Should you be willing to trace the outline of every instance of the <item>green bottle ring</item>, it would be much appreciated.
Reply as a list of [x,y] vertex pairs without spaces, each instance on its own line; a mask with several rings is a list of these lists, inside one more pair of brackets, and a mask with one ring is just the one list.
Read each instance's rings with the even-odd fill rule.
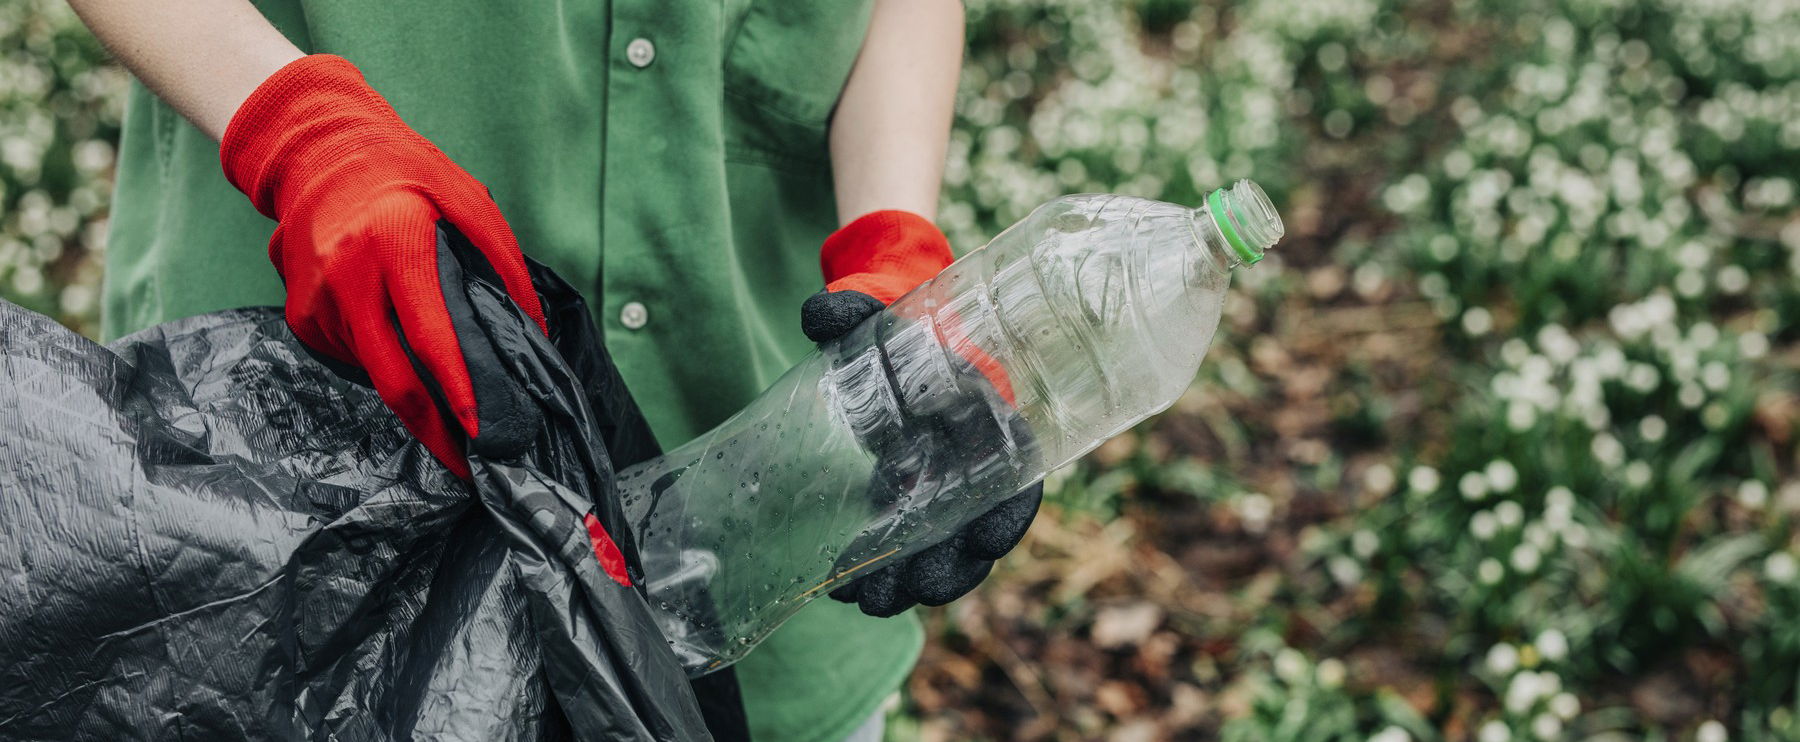
[[1263,254],[1248,245],[1240,236],[1231,221],[1223,204],[1223,195],[1225,191],[1221,188],[1210,193],[1207,198],[1210,214],[1226,240],[1246,266],[1258,262],[1263,258]]

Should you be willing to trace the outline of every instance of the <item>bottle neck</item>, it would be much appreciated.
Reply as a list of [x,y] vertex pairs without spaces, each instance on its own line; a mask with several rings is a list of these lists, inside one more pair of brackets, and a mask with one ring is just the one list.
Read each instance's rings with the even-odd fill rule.
[[1208,253],[1214,264],[1225,270],[1256,263],[1263,258],[1265,250],[1272,246],[1284,233],[1284,226],[1265,193],[1253,182],[1242,178],[1230,188],[1216,189],[1207,196],[1205,204],[1192,212],[1191,223],[1197,240]]
[[1194,241],[1200,253],[1199,272],[1227,273],[1246,264],[1244,255],[1233,249],[1206,207],[1202,207],[1191,211],[1189,227]]

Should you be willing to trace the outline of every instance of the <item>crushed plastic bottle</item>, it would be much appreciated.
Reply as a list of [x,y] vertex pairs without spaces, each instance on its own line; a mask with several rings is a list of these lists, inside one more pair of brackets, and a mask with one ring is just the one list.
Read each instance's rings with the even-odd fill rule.
[[658,624],[691,674],[701,674],[736,661],[811,599],[953,535],[963,524],[1173,402],[1190,384],[1217,328],[1231,269],[1257,262],[1284,232],[1281,221],[1259,186],[1245,179],[1212,193],[1199,209],[1130,197],[1078,194],[1053,200],[838,340],[821,346],[736,416],[686,445],[620,474],[618,482],[629,522],[634,523]]

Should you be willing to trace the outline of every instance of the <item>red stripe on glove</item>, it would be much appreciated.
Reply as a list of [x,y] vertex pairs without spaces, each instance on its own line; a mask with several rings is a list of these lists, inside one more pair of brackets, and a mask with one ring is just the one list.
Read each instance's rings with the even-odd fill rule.
[[585,515],[584,522],[596,557],[603,570],[619,585],[628,587],[632,586],[623,554],[599,520],[596,515],[591,512]]

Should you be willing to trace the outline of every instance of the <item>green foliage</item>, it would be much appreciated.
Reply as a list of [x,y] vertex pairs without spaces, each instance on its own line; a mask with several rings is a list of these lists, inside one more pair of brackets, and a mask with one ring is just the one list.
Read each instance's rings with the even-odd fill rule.
[[106,230],[105,214],[112,190],[113,152],[118,138],[125,74],[107,63],[103,50],[60,0],[11,0],[0,5],[0,297],[51,315],[76,328],[90,331],[97,326],[100,262]]

